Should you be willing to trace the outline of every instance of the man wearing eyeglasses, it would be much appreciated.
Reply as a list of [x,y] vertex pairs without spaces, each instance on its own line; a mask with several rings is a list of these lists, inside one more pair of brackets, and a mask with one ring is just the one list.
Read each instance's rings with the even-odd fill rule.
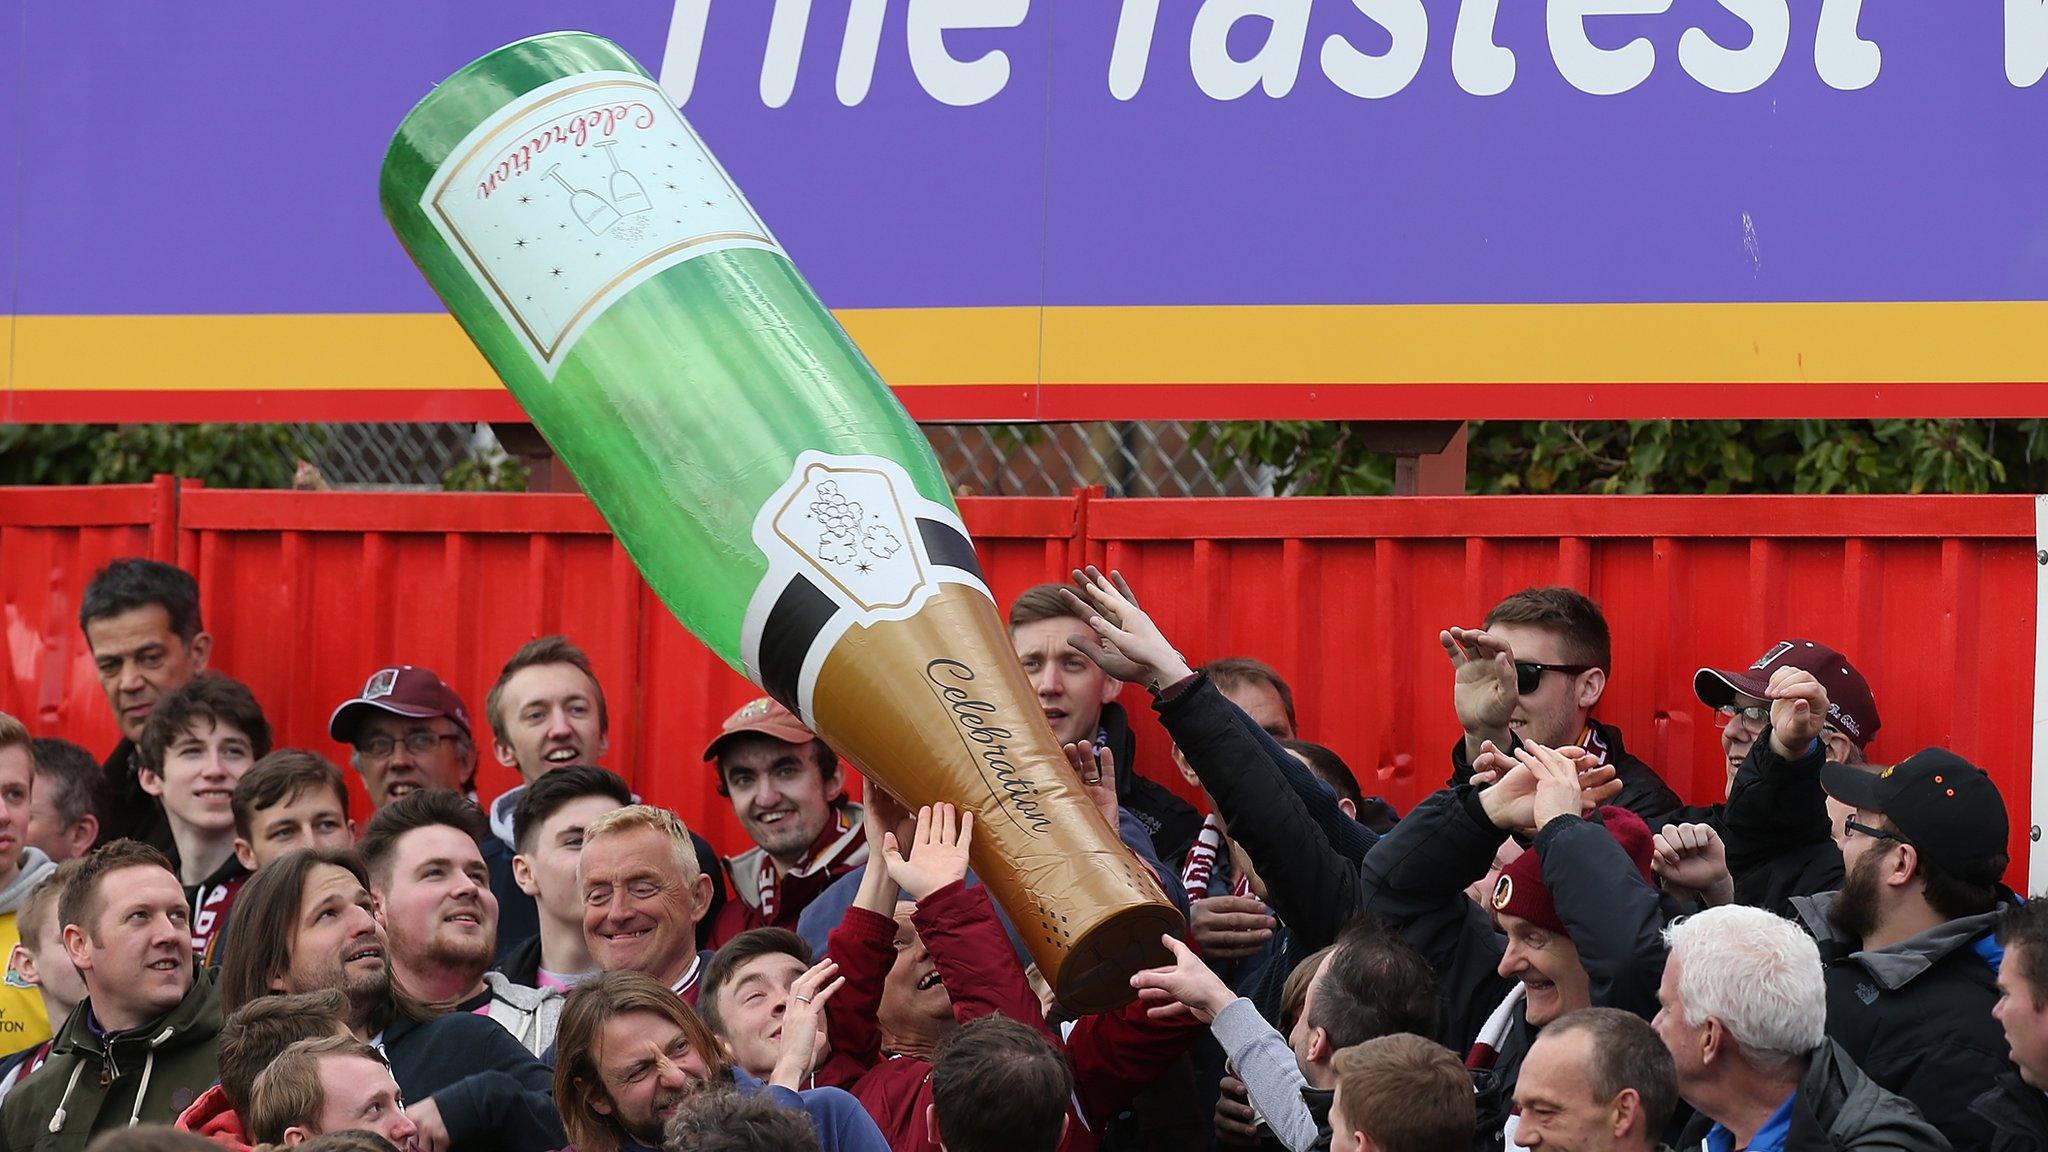
[[1881,724],[1871,690],[1866,680],[1839,651],[1814,641],[1796,638],[1777,642],[1744,670],[1701,668],[1694,677],[1695,697],[1715,711],[1727,764],[1727,783],[1731,790],[1739,767],[1768,727],[1771,701],[1770,679],[1779,667],[1797,668],[1813,676],[1826,691],[1825,717],[1820,736],[1829,763],[1864,764],[1864,748],[1875,736]]
[[1454,702],[1465,735],[1453,751],[1453,786],[1469,782],[1474,760],[1488,743],[1509,755],[1525,741],[1553,748],[1575,746],[1615,769],[1624,788],[1612,804],[1634,811],[1655,831],[1681,806],[1680,800],[1651,767],[1625,750],[1621,730],[1592,718],[1607,684],[1611,655],[1609,627],[1595,602],[1568,587],[1529,588],[1502,599],[1487,615],[1482,629],[1449,628],[1439,638],[1455,670]]
[[[350,761],[361,775],[374,812],[419,790],[453,791],[474,802],[477,753],[466,709],[460,696],[428,668],[402,664],[378,670],[367,679],[359,695],[341,704],[330,718],[330,737],[353,748]],[[530,900],[510,885],[493,885],[494,894],[508,886],[517,897],[516,912],[509,923],[502,921],[498,950],[502,954],[538,930],[538,917]],[[513,848],[495,835],[480,843],[480,851],[493,877],[511,880]]]
[[1841,652],[1815,641],[1792,637],[1775,644],[1744,670],[1701,668],[1694,678],[1695,695],[1715,709],[1730,766],[1727,806],[1712,806],[1692,818],[1717,825],[1724,840],[1735,901],[1791,916],[1790,898],[1831,891],[1843,885],[1843,859],[1834,837],[1847,810],[1828,801],[1817,776],[1823,763],[1865,765],[1865,746],[1876,737],[1882,723],[1868,682]]
[[445,789],[473,796],[476,756],[468,715],[460,697],[429,669],[408,665],[383,668],[370,676],[359,695],[341,704],[330,718],[330,737],[353,748],[351,762],[362,775],[373,809],[421,789]]
[[1912,1102],[1959,1149],[1991,1147],[1990,1134],[1969,1103],[1992,1088],[2007,1066],[2007,1044],[1993,1011],[1999,997],[1996,979],[2004,954],[1995,937],[2000,909],[2018,900],[2000,881],[2007,865],[2008,818],[2004,802],[1988,774],[1949,750],[1930,747],[1883,771],[1830,763],[1819,768],[1818,780],[1829,796],[1852,810],[1834,831],[1847,872],[1840,891],[1791,900],[1798,920],[1818,941],[1827,972],[1828,1034],[1879,1084]]

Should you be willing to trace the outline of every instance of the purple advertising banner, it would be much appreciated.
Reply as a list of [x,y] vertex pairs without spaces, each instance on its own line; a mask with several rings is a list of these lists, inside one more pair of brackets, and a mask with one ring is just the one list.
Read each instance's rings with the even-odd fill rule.
[[661,81],[802,270],[920,419],[2043,414],[2048,366],[2048,0],[716,0],[133,4],[11,0],[1,6],[0,247],[9,297],[0,417],[15,419],[515,419],[518,411],[445,315],[380,218],[374,182],[391,130],[433,83],[501,43],[571,26],[613,38]]

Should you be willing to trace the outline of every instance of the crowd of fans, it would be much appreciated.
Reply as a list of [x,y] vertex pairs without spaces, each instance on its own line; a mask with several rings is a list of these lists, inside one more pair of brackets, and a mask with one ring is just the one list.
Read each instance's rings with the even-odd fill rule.
[[[1120,578],[1090,570],[1022,594],[1009,615],[1018,658],[1081,786],[1189,920],[1122,1010],[1065,1015],[969,867],[975,814],[943,804],[909,813],[872,784],[855,804],[833,751],[778,702],[757,699],[729,717],[701,753],[749,840],[716,848],[602,766],[609,736],[604,687],[569,638],[540,637],[511,655],[475,718],[434,671],[405,663],[374,671],[327,725],[373,808],[353,813],[346,771],[315,750],[275,748],[258,692],[212,668],[193,577],[157,561],[120,560],[93,577],[79,619],[123,738],[104,759],[0,714],[0,1063],[0,1152],[297,1147],[312,1152],[694,1152],[1025,1152],[1231,1148],[1403,1152],[1452,1149],[2044,1149],[2048,1134],[2048,903],[2006,890],[2008,808],[1985,771],[1938,747],[1879,767],[1864,753],[1881,726],[1869,686],[1844,655],[1814,640],[1785,639],[1744,669],[1700,669],[1693,690],[1720,721],[1728,784],[1720,802],[1686,805],[1597,713],[1611,669],[1608,628],[1596,604],[1568,588],[1528,588],[1443,636],[1463,736],[1450,752],[1448,785],[1404,814],[1362,790],[1339,756],[1301,738],[1282,674],[1249,657],[1189,665]],[[1142,685],[1205,812],[1140,773],[1125,687]],[[474,776],[484,746],[524,783],[481,805]]]

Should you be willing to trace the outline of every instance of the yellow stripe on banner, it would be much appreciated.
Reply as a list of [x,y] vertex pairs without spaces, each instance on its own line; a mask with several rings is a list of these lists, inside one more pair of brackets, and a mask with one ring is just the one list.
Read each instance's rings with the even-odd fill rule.
[[2036,381],[2048,378],[2048,301],[2011,302],[1542,305],[1410,305],[1049,309],[1044,344],[1046,384],[1203,383],[1217,381],[1288,384],[1393,383],[1761,383],[1778,382],[1917,383]]
[[[2015,302],[1277,306],[849,309],[837,315],[887,380],[894,386],[1413,383],[2000,383],[2047,379],[2048,300]],[[24,392],[137,391],[491,390],[500,384],[454,322],[445,314],[16,316],[11,341],[0,333],[0,364],[12,356],[12,388]]]

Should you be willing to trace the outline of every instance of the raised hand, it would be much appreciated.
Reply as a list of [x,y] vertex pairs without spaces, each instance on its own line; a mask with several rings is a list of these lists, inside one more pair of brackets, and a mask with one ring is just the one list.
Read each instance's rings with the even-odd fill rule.
[[1785,666],[1773,672],[1766,693],[1770,701],[1771,742],[1775,753],[1787,759],[1794,759],[1803,754],[1820,735],[1828,714],[1829,703],[1824,686],[1806,670]]
[[[1478,793],[1482,807],[1496,827],[1512,833],[1531,835],[1541,826],[1536,822],[1535,799],[1539,778],[1529,766],[1495,751],[1501,761],[1511,765],[1493,784]],[[1596,758],[1575,746],[1549,750],[1569,759],[1577,769],[1582,812],[1591,811],[1621,792],[1622,784],[1614,767],[1599,764]]]
[[1092,741],[1082,741],[1062,745],[1063,750],[1084,791],[1112,829],[1118,828],[1119,810],[1116,789],[1115,759],[1113,751],[1105,746],[1098,754]]
[[1574,757],[1562,751],[1526,741],[1516,752],[1518,762],[1529,769],[1535,779],[1531,803],[1532,826],[1539,830],[1561,815],[1579,816],[1590,810],[1580,780],[1579,766]]
[[1129,586],[1119,572],[1107,578],[1096,567],[1071,573],[1078,594],[1066,592],[1070,607],[1075,607],[1096,635],[1094,644],[1070,636],[1068,643],[1117,679],[1163,687],[1193,674],[1191,669],[1138,604]]
[[957,811],[950,803],[920,808],[912,843],[907,856],[901,853],[894,832],[885,835],[883,858],[889,876],[914,900],[922,900],[939,889],[963,879],[967,871],[973,820],[972,811]]
[[845,985],[845,978],[838,975],[838,964],[828,957],[797,977],[791,984],[788,1003],[784,1011],[780,1052],[767,1082],[793,1090],[801,1090],[803,1080],[811,1074],[819,1049],[818,1041],[823,1023],[825,1003]]
[[1468,782],[1477,787],[1484,787],[1498,781],[1502,775],[1514,766],[1514,760],[1501,751],[1491,740],[1483,740],[1479,750],[1470,760],[1472,771]]
[[1140,971],[1132,975],[1130,982],[1147,1005],[1148,1017],[1161,1020],[1191,1011],[1201,1023],[1208,1023],[1236,997],[1197,954],[1170,933],[1161,938],[1176,960],[1169,966]]
[[1678,824],[1665,826],[1653,839],[1653,870],[1662,879],[1666,890],[1682,898],[1698,898],[1711,907],[1731,903],[1734,897],[1733,881],[1727,864],[1725,845],[1713,827],[1706,824]]
[[1478,742],[1489,739],[1503,745],[1508,742],[1509,724],[1519,697],[1513,651],[1506,641],[1483,630],[1454,627],[1441,631],[1439,639],[1454,669],[1454,707],[1467,738],[1468,752],[1476,752]]

